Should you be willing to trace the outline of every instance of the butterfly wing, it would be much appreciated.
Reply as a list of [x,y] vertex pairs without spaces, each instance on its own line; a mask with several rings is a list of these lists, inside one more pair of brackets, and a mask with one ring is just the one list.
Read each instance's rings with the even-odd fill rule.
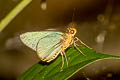
[[[23,43],[30,48],[36,51],[36,47],[39,40],[48,36],[49,35],[53,34],[57,34],[62,35],[62,33],[60,32],[44,31],[40,32],[27,32],[20,35],[20,38]],[[45,43],[44,42],[44,44],[45,44]]]
[[50,57],[52,57],[60,50],[62,46],[62,42],[64,38],[63,33],[58,33],[60,34],[56,33],[52,33],[54,34],[48,35],[44,38],[42,38],[38,41],[37,48],[37,53],[41,60],[46,61],[50,59],[52,58]]

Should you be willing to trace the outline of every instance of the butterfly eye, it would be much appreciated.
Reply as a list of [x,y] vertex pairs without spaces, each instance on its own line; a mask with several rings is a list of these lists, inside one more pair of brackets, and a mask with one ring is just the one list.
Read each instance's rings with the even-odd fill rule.
[[73,34],[74,34],[74,30],[71,30],[70,33]]

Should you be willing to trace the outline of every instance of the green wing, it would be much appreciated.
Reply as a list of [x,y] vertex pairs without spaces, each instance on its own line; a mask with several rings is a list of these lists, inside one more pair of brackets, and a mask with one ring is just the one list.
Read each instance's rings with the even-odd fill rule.
[[58,52],[61,48],[62,46],[62,42],[64,38],[61,34],[60,36],[60,32],[59,34],[54,33],[52,34],[40,39],[38,42],[37,48],[37,52],[38,56],[42,59],[48,59],[52,57],[53,55],[54,57],[54,54]]
[[[63,36],[62,35],[64,34],[62,32],[58,32],[48,31],[43,31],[41,32],[27,32],[20,35],[20,38],[23,43],[30,48],[36,51],[36,47],[37,45],[39,40],[43,38],[47,38],[47,36],[54,34]],[[50,43],[48,42],[44,43],[42,43],[42,47],[43,46],[47,43]]]

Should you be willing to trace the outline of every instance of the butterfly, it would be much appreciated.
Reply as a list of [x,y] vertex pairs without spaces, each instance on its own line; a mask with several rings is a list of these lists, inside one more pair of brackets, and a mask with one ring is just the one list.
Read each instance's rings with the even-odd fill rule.
[[60,68],[63,68],[64,64],[64,58],[66,59],[67,67],[68,65],[68,61],[66,56],[65,51],[70,45],[74,45],[76,48],[78,50],[84,55],[81,50],[79,50],[78,46],[77,48],[78,44],[75,42],[79,41],[82,44],[88,47],[88,46],[81,41],[81,40],[76,37],[75,36],[75,35],[77,31],[77,29],[72,26],[70,27],[68,27],[66,32],[53,31],[49,31],[45,30],[47,31],[31,32],[27,32],[20,35],[20,38],[23,43],[30,48],[35,51],[36,51],[37,54],[41,61],[48,62],[52,62],[50,61],[54,60],[60,53],[62,57],[62,67]]

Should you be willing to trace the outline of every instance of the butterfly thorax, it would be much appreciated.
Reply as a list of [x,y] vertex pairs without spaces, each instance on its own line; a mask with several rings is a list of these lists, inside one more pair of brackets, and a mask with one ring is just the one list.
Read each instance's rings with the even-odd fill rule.
[[64,50],[70,46],[72,43],[73,45],[74,40],[74,36],[73,36],[70,34],[66,33],[65,35],[65,39],[63,41],[63,48]]
[[63,42],[63,48],[65,49],[69,47],[69,46],[73,44],[74,40],[74,35],[76,34],[77,30],[75,28],[71,27],[67,28],[67,30],[68,30],[66,34],[65,32],[65,38]]

